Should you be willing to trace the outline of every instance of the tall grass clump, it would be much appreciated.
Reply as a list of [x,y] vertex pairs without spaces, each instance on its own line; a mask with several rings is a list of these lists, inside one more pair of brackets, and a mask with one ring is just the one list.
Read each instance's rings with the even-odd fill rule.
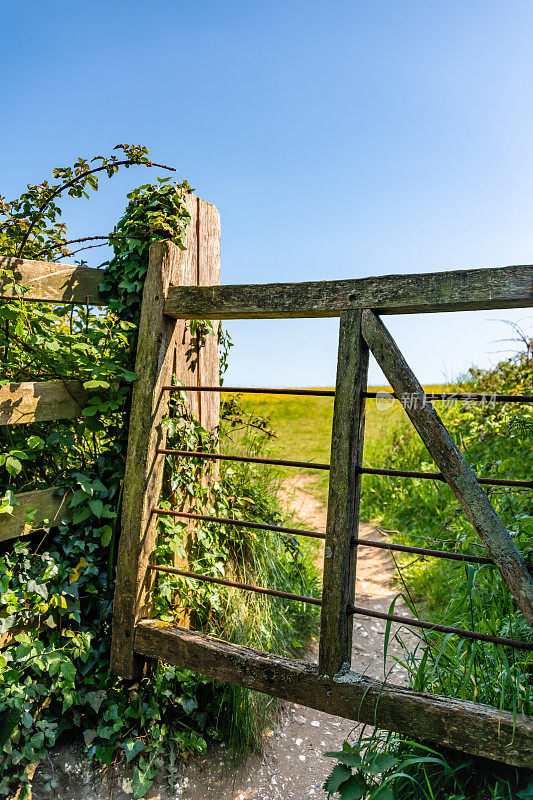
[[[466,402],[440,403],[439,413],[473,470],[481,477],[504,477],[529,480],[533,473],[533,410],[529,404],[496,403],[490,399],[492,394],[533,394],[533,363],[530,345],[523,351],[488,370],[472,369],[448,391],[486,393],[487,402]],[[400,589],[414,613],[430,620],[500,636],[531,641],[532,635],[497,569],[491,566],[466,565],[433,558],[406,558],[398,562]],[[416,688],[483,702],[514,711],[533,714],[533,700],[530,677],[533,666],[533,653],[449,636],[432,635],[422,637],[416,653],[406,647],[404,663]],[[485,549],[447,485],[426,480],[388,479],[368,477],[362,495],[364,517],[378,522],[394,542],[484,556]],[[489,488],[489,497],[526,561],[533,562],[533,492],[529,489]],[[382,450],[384,464],[393,468],[434,471],[435,465],[412,426],[404,420],[398,420]]]
[[[167,621],[187,622],[192,627],[234,643],[285,656],[301,654],[316,625],[316,606],[229,587],[215,585],[170,574],[161,574],[158,580],[158,617]],[[156,553],[159,563],[169,564],[169,559],[198,573],[317,598],[319,592],[318,578],[312,563],[305,557],[296,536],[215,523],[202,523],[194,527],[163,517],[163,535]],[[265,465],[223,461],[219,474],[213,468],[208,482],[204,471],[205,493],[199,499],[197,489],[203,465],[190,460],[173,476],[172,490],[188,504],[197,503],[203,514],[296,528],[298,523],[287,514],[280,500],[281,474]],[[260,745],[267,724],[274,719],[278,705],[271,697],[228,684],[220,697],[219,733],[226,733],[237,750],[246,751]],[[267,420],[242,410],[237,397],[232,396],[222,405],[221,450],[256,456],[264,454],[273,435]],[[215,446],[215,438],[202,430],[190,415],[182,397],[174,401],[173,415],[169,420],[169,438],[195,450],[201,437],[203,448]],[[194,485],[194,495],[187,489]]]
[[325,754],[338,761],[323,786],[329,798],[334,796],[342,800],[531,800],[533,796],[533,783],[530,775],[513,768],[483,759],[474,759],[462,754],[442,748],[438,750],[393,734],[384,737],[374,734],[368,736],[364,728],[354,745],[344,742],[342,750]]

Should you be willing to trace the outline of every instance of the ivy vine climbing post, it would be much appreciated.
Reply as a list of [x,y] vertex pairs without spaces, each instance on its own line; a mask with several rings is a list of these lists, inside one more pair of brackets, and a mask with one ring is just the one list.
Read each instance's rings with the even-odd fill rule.
[[[214,207],[191,194],[186,203],[191,216],[184,251],[169,241],[156,242],[150,246],[149,264],[143,291],[135,370],[137,375],[133,388],[125,475],[113,616],[111,669],[128,680],[138,677],[142,668],[142,660],[134,654],[135,625],[141,619],[151,616],[154,576],[148,565],[157,539],[157,518],[151,510],[158,505],[163,484],[164,456],[156,452],[166,444],[166,429],[161,423],[168,412],[169,393],[162,390],[164,386],[170,384],[174,371],[181,383],[192,385],[200,380],[218,382],[218,353],[215,342],[210,342],[207,349],[209,363],[202,366],[203,353],[199,353],[197,371],[188,370],[186,353],[190,351],[186,321],[165,316],[164,305],[170,287],[218,284],[220,227],[218,213]],[[218,406],[213,403],[203,406],[197,397],[190,397],[191,409],[206,427],[213,428],[218,424]]]

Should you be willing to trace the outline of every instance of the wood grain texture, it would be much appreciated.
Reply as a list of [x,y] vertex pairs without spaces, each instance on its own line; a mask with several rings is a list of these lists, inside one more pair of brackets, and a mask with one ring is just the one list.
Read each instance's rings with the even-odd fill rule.
[[317,666],[306,662],[294,661],[220,640],[160,622],[144,620],[137,625],[135,633],[135,651],[146,657],[155,659],[329,713],[404,734],[417,740],[433,742],[469,753],[520,766],[531,766],[533,755],[533,718],[519,715],[514,719],[511,713],[476,703],[421,693],[375,680],[353,672],[346,672],[328,680],[319,675]]
[[[0,267],[13,273],[17,282],[24,286],[31,287],[31,291],[23,296],[28,300],[37,300],[64,303],[77,303],[84,304],[88,301],[92,305],[106,305],[107,301],[100,293],[98,287],[104,276],[103,271],[94,268],[59,264],[0,256]],[[0,297],[8,298],[13,296],[9,281],[4,277],[0,275]]]
[[0,387],[0,425],[9,425],[48,421],[79,417],[86,400],[86,393],[80,381],[57,381],[11,383]]
[[[150,513],[159,503],[163,479],[164,457],[156,453],[157,449],[166,447],[166,431],[160,424],[168,409],[169,392],[161,392],[161,387],[170,383],[173,371],[185,385],[197,383],[196,369],[191,369],[190,353],[194,350],[187,324],[164,315],[164,302],[171,285],[196,282],[203,263],[199,258],[198,236],[199,214],[207,213],[209,205],[191,194],[186,201],[192,218],[187,233],[185,251],[169,242],[159,242],[151,245],[149,265],[143,292],[135,371],[138,377],[133,386],[133,391],[121,521],[121,534],[117,565],[117,580],[114,603],[111,666],[116,673],[126,678],[138,677],[142,666],[141,660],[135,659],[133,651],[133,634],[136,620],[151,614],[154,574],[147,567],[157,539],[157,516]],[[198,398],[193,396],[190,400],[192,413],[200,414]]]
[[[70,518],[72,512],[67,508],[72,493],[61,495],[60,492],[65,490],[55,487],[51,487],[43,490],[38,490],[17,494],[16,498],[21,505],[14,506],[13,514],[0,514],[0,542],[26,535],[38,530],[60,524],[61,520]],[[37,509],[36,513],[31,523],[26,522],[26,509],[30,510]]]
[[173,287],[170,291],[164,310],[167,314],[184,318],[211,318],[215,319],[305,317],[339,316],[342,311],[370,308],[382,314],[421,313],[499,308],[528,307],[533,305],[533,266],[511,266],[505,267],[405,275],[391,275],[359,279],[318,282],[188,288]]
[[170,241],[154,242],[150,247],[148,269],[144,284],[135,369],[138,377],[133,386],[124,486],[113,615],[113,629],[111,655],[111,670],[125,678],[132,678],[139,675],[142,664],[133,654],[133,635],[135,623],[139,616],[149,616],[151,609],[151,597],[153,586],[153,573],[145,568],[156,543],[157,519],[150,510],[158,504],[162,485],[164,459],[155,451],[166,444],[166,429],[160,425],[168,410],[168,392],[161,392],[161,387],[171,381],[177,324],[163,314],[163,306],[170,282],[177,282],[182,251]]
[[[198,228],[198,262],[197,285],[202,286],[220,285],[220,238],[221,234],[219,214],[215,206],[199,199]],[[209,334],[206,338],[205,346],[199,351],[199,384],[207,386],[218,386],[220,382],[219,365],[218,331],[221,323],[217,320],[213,320],[214,334]],[[199,418],[203,427],[212,431],[217,431],[219,423],[220,396],[218,392],[199,393],[199,401],[200,411]],[[213,469],[218,474],[218,464]]]
[[[187,203],[191,221],[187,232],[186,245],[176,278],[180,285],[215,284],[220,282],[220,220],[216,207],[191,194]],[[207,334],[203,348],[190,335],[188,320],[177,320],[177,326],[174,371],[178,381],[185,385],[219,385],[218,322],[214,323],[216,334]],[[219,422],[220,395],[216,393],[188,392],[189,409],[205,429],[216,432]],[[195,523],[191,521],[187,526],[185,536],[185,557],[175,556],[174,567],[187,570],[190,566],[188,555],[194,545]],[[176,615],[181,625],[186,626],[190,625],[190,611],[187,600],[187,593],[182,591],[176,595]],[[188,499],[174,492],[170,499],[175,510],[203,512],[197,505],[193,510],[188,503]],[[203,469],[204,473],[200,479],[206,486],[212,478],[218,478],[219,464],[207,464]]]
[[319,657],[319,670],[321,675],[335,675],[341,668],[350,666],[352,645],[353,616],[347,614],[347,605],[354,603],[356,568],[356,548],[350,543],[359,528],[359,508],[361,476],[357,469],[362,463],[365,403],[363,393],[366,389],[368,365],[368,348],[361,334],[361,311],[341,313],[330,466],[329,490],[324,561]]
[[372,311],[364,310],[362,319],[363,335],[383,372],[398,398],[407,395],[414,400],[405,405],[405,410],[434,460],[493,559],[500,568],[506,583],[529,625],[533,628],[533,579],[528,570],[519,551],[469,466],[433,407],[425,398],[423,389],[405,360],[393,338],[380,319]]

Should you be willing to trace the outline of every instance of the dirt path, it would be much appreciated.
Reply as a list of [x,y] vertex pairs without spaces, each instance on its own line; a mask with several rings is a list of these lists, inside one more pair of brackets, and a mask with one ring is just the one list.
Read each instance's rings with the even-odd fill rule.
[[[334,762],[322,755],[325,751],[340,749],[343,740],[352,736],[358,727],[352,722],[288,702],[284,707],[278,726],[267,734],[263,754],[250,757],[235,766],[227,750],[222,746],[203,757],[194,759],[177,784],[175,797],[184,800],[304,800],[327,797],[321,787]],[[356,595],[360,604],[374,610],[387,611],[396,592],[391,585],[393,562],[387,551],[361,546],[358,555]],[[361,617],[354,622],[354,639],[352,655],[352,669],[383,679],[383,646],[385,622]],[[312,492],[312,478],[300,477],[284,485],[287,504],[300,520],[313,530],[325,531],[327,509]],[[389,679],[395,683],[405,683],[402,671],[390,658],[386,669],[393,669]],[[360,538],[381,539],[380,532],[366,523],[360,527]],[[406,606],[397,603],[395,613],[407,614]],[[316,661],[318,648],[316,644],[308,657]],[[390,649],[392,654],[398,653],[398,646],[392,641]]]
[[[149,800],[305,800],[326,798],[322,785],[333,765],[332,760],[322,756],[325,751],[340,749],[344,739],[352,737],[359,727],[352,722],[295,704],[285,703],[277,726],[267,733],[262,754],[253,755],[236,764],[229,749],[223,745],[214,746],[205,756],[195,756],[189,762],[179,765],[175,783],[172,790],[155,781],[157,788],[147,795]],[[48,764],[42,764],[39,768],[33,796],[34,800],[109,800],[130,800],[132,794],[126,771],[111,777],[110,770],[97,776],[78,754],[79,747],[72,745],[58,749]],[[358,552],[356,596],[359,604],[375,610],[386,611],[397,591],[391,586],[393,563],[388,551],[361,546]],[[385,622],[359,616],[354,622],[352,669],[382,679],[384,674],[383,653]],[[310,529],[325,531],[326,509],[313,493],[312,478],[301,476],[284,485],[287,506]],[[390,658],[386,667],[392,671],[389,680],[400,684],[404,682],[402,671]],[[363,524],[360,529],[360,538],[379,539],[381,534],[369,524]],[[46,774],[57,779],[57,788],[51,792],[43,790]],[[316,643],[306,657],[316,661],[318,647]],[[406,614],[406,607],[397,603],[395,613]],[[390,651],[397,654],[399,649],[391,637]],[[320,568],[322,556],[319,552]]]

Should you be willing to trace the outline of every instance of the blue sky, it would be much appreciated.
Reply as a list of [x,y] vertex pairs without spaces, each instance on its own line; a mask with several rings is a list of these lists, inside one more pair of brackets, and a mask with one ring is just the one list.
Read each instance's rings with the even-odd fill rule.
[[[316,280],[533,262],[533,61],[531,57],[533,6],[531,2],[388,0],[349,2],[213,2],[168,0],[76,3],[13,0],[2,4],[2,101],[1,194],[11,197],[77,156],[109,152],[118,141],[147,144],[156,160],[177,166],[201,196],[217,205],[222,217],[222,282],[227,283]],[[235,344],[226,382],[271,385],[328,385],[334,381],[337,332],[335,320],[236,322],[229,325]],[[386,318],[390,327],[421,380],[435,383],[458,374],[472,364],[490,364],[507,345],[496,341],[510,334],[499,319],[521,319],[528,330],[533,329],[533,310]],[[67,202],[64,215],[73,236],[107,233],[121,214],[128,189],[148,179],[146,172],[131,170],[114,179],[90,201]],[[379,369],[372,365],[370,381],[380,382]],[[90,263],[97,265],[102,251],[94,250]]]

